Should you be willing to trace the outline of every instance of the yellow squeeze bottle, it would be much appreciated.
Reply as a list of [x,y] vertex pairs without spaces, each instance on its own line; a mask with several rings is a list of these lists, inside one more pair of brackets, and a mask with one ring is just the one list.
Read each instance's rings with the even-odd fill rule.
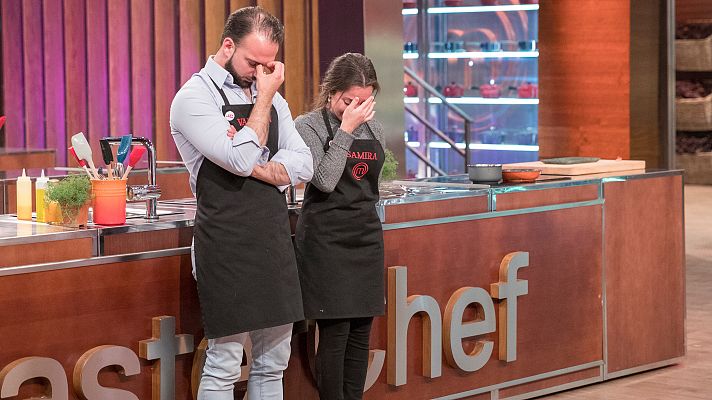
[[36,181],[35,190],[36,219],[36,222],[46,222],[45,215],[45,191],[48,181],[49,181],[47,177],[45,177],[44,170],[42,170],[41,175]]
[[30,177],[27,176],[24,168],[21,176],[17,178],[17,216],[18,220],[32,220],[32,183]]

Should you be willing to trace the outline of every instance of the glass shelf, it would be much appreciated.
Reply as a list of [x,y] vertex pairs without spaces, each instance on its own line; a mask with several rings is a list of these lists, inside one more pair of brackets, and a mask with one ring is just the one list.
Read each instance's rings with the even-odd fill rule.
[[[494,98],[472,97],[461,97],[457,98],[453,97],[454,98],[447,98],[446,101],[451,104],[478,105],[539,105],[539,99],[533,98]],[[421,100],[416,97],[404,97],[404,104],[418,104]],[[442,99],[435,97],[428,98],[428,103],[433,104],[442,104]]]
[[[472,6],[450,7],[431,7],[427,9],[427,14],[455,14],[472,13],[495,12],[535,11],[539,9],[539,4],[525,4],[521,5],[509,5],[487,6]],[[402,10],[402,15],[418,15],[419,11],[417,8],[408,8]]]
[[[539,51],[501,51],[499,52],[436,52],[428,53],[428,58],[433,59],[490,59],[513,58],[539,58]],[[403,53],[403,59],[418,59],[419,55],[418,53]]]
[[[506,151],[533,152],[539,152],[539,145],[525,145],[503,144],[470,143],[469,149],[474,150]],[[430,142],[427,147],[439,149],[448,149],[452,146],[445,142]],[[420,148],[420,142],[407,142],[407,145],[412,148]],[[465,143],[456,143],[456,146],[460,149],[465,149]]]
[[[408,176],[427,176],[434,173],[422,159],[448,174],[463,173],[465,161],[461,154],[439,137],[431,128],[448,136],[458,148],[467,152],[470,163],[510,163],[538,160],[538,60],[540,53],[538,43],[538,18],[539,4],[479,5],[479,1],[467,1],[463,6],[447,7],[444,0],[420,0],[418,8],[403,9],[403,64],[408,70],[404,77],[404,104],[408,111],[405,116],[407,150],[405,164]],[[412,72],[444,96],[447,87],[454,86],[461,97],[439,98],[418,85],[418,79],[409,76]],[[461,112],[467,115],[470,147],[465,149],[465,124]],[[495,94],[498,86],[500,97],[481,97]]]

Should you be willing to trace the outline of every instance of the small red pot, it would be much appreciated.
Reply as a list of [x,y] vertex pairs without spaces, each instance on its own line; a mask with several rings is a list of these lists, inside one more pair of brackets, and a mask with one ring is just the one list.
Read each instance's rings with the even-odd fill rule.
[[455,82],[451,82],[451,84],[446,86],[444,89],[443,94],[447,97],[462,97],[464,93],[464,88],[460,85],[456,84]]
[[501,87],[497,84],[484,84],[479,87],[480,94],[484,98],[497,98],[501,97]]
[[519,98],[538,98],[538,85],[527,82],[521,85],[517,89],[517,94]]
[[406,97],[417,97],[418,95],[418,91],[416,86],[411,83],[413,82],[409,82],[405,85],[404,92]]

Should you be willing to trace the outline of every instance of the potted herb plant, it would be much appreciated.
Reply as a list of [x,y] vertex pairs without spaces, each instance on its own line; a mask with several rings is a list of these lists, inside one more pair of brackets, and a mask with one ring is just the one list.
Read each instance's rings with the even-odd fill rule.
[[47,186],[45,193],[45,202],[48,208],[48,222],[71,227],[78,227],[87,225],[88,215],[88,208],[91,197],[91,184],[88,178],[82,175],[71,175],[59,181],[50,181]]
[[398,162],[393,153],[389,149],[385,149],[385,158],[383,167],[381,173],[381,181],[385,182],[394,180],[397,176],[397,172]]

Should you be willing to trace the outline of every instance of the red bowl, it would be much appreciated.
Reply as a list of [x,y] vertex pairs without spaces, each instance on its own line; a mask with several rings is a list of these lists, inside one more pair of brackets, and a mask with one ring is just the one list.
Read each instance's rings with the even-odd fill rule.
[[504,182],[521,183],[530,183],[535,181],[539,177],[541,173],[541,169],[507,169],[502,171],[502,177]]

